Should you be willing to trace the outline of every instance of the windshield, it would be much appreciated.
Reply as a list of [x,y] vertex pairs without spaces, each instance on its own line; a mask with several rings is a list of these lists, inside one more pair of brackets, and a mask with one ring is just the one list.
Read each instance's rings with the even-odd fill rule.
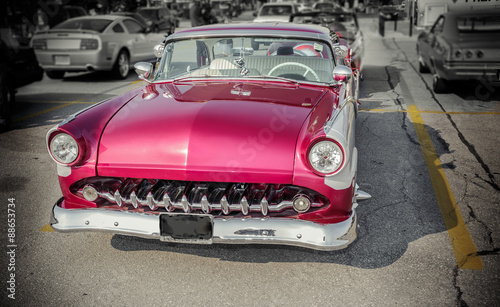
[[457,27],[460,33],[478,33],[482,32],[487,33],[500,33],[500,16],[494,15],[489,16],[477,16],[463,17],[457,18]]
[[208,38],[183,40],[172,42],[166,45],[160,65],[156,74],[155,81],[175,79],[189,77],[246,78],[268,76],[278,77],[301,81],[328,83],[333,82],[333,69],[334,65],[332,51],[328,45],[321,41],[297,39],[287,39],[279,37],[219,37],[215,38]]
[[103,32],[106,28],[112,21],[105,19],[71,19],[58,24],[52,29],[60,29],[83,30],[91,30],[99,32]]

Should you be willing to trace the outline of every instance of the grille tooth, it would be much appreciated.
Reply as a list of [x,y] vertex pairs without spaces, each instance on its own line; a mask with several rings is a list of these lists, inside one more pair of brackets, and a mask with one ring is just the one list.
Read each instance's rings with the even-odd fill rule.
[[202,199],[201,200],[201,207],[204,213],[208,213],[207,214],[211,212],[211,207],[209,203],[206,195],[203,195]]
[[129,195],[134,191],[139,181],[136,179],[127,178],[122,184],[119,190],[121,192],[119,192],[124,198],[128,198]]
[[114,194],[114,196],[115,200],[119,207],[123,207],[121,206],[123,205],[122,198],[118,190],[116,190]]
[[226,196],[227,195],[224,195],[221,200],[220,202],[222,209],[222,211],[224,215],[228,215],[229,213],[229,207],[228,202]]
[[133,192],[130,195],[131,201],[134,208],[137,209],[139,205],[138,202],[137,197],[135,191],[131,191]]
[[158,204],[157,205],[161,204],[162,199],[168,185],[166,181],[162,180],[158,180],[154,186],[152,187],[151,192],[152,192],[154,201]]
[[241,211],[243,215],[247,215],[248,213],[248,211],[249,207],[248,202],[245,196],[242,197],[244,198],[242,198],[240,203],[241,205]]
[[137,187],[136,192],[137,197],[140,199],[146,199],[148,194],[151,190],[156,182],[152,183],[151,181],[145,179],[141,181]]
[[231,204],[240,204],[241,201],[247,188],[244,184],[238,183],[231,185],[231,186],[228,193],[228,202]]
[[222,197],[225,196],[224,193],[227,187],[219,185],[214,185],[210,192],[209,193],[208,199],[209,203],[214,204],[220,204],[221,202]]
[[264,216],[266,216],[268,213],[268,202],[265,196],[260,203],[261,211]]
[[148,205],[151,210],[155,210],[157,209],[157,205],[154,201],[153,195],[151,191],[147,194],[146,200]]
[[166,211],[169,212],[171,212],[173,210],[170,198],[168,194],[169,193],[165,193],[163,197],[164,206]]
[[259,205],[264,195],[266,189],[266,185],[256,185],[249,191],[249,195],[248,199],[250,204],[253,205]]
[[183,194],[186,189],[186,184],[178,182],[172,182],[172,184],[168,187],[167,191],[169,196],[172,203],[177,203],[181,202]]
[[205,183],[195,183],[190,191],[188,195],[188,201],[192,204],[201,204],[202,198],[206,195],[209,188],[209,185]]
[[183,209],[185,213],[189,213],[191,211],[191,207],[186,196],[187,195],[183,195],[181,201],[182,205],[182,209]]

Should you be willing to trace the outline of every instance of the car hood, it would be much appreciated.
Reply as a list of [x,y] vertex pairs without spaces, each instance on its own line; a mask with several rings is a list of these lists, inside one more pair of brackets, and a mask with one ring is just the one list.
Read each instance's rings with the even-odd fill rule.
[[102,134],[99,149],[97,171],[100,176],[111,176],[141,178],[157,178],[179,180],[242,182],[292,183],[294,159],[297,138],[302,126],[314,106],[326,92],[324,88],[279,82],[262,84],[239,82],[188,82],[181,84],[149,84],[111,119]]

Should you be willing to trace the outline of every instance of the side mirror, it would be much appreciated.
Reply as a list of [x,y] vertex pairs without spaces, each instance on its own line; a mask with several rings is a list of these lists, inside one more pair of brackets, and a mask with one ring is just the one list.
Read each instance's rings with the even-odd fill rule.
[[153,73],[153,66],[151,63],[147,62],[139,62],[134,65],[134,68],[140,79],[150,82],[148,80],[151,76]]
[[352,70],[348,67],[343,65],[339,65],[335,67],[333,71],[334,79],[336,81],[342,81],[344,82],[348,80],[352,77]]

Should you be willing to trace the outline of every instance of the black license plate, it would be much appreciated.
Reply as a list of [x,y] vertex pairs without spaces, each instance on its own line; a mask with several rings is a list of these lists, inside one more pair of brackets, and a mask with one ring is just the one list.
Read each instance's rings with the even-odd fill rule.
[[213,226],[212,216],[200,214],[160,214],[160,235],[163,237],[169,237],[175,240],[209,240],[212,238]]

